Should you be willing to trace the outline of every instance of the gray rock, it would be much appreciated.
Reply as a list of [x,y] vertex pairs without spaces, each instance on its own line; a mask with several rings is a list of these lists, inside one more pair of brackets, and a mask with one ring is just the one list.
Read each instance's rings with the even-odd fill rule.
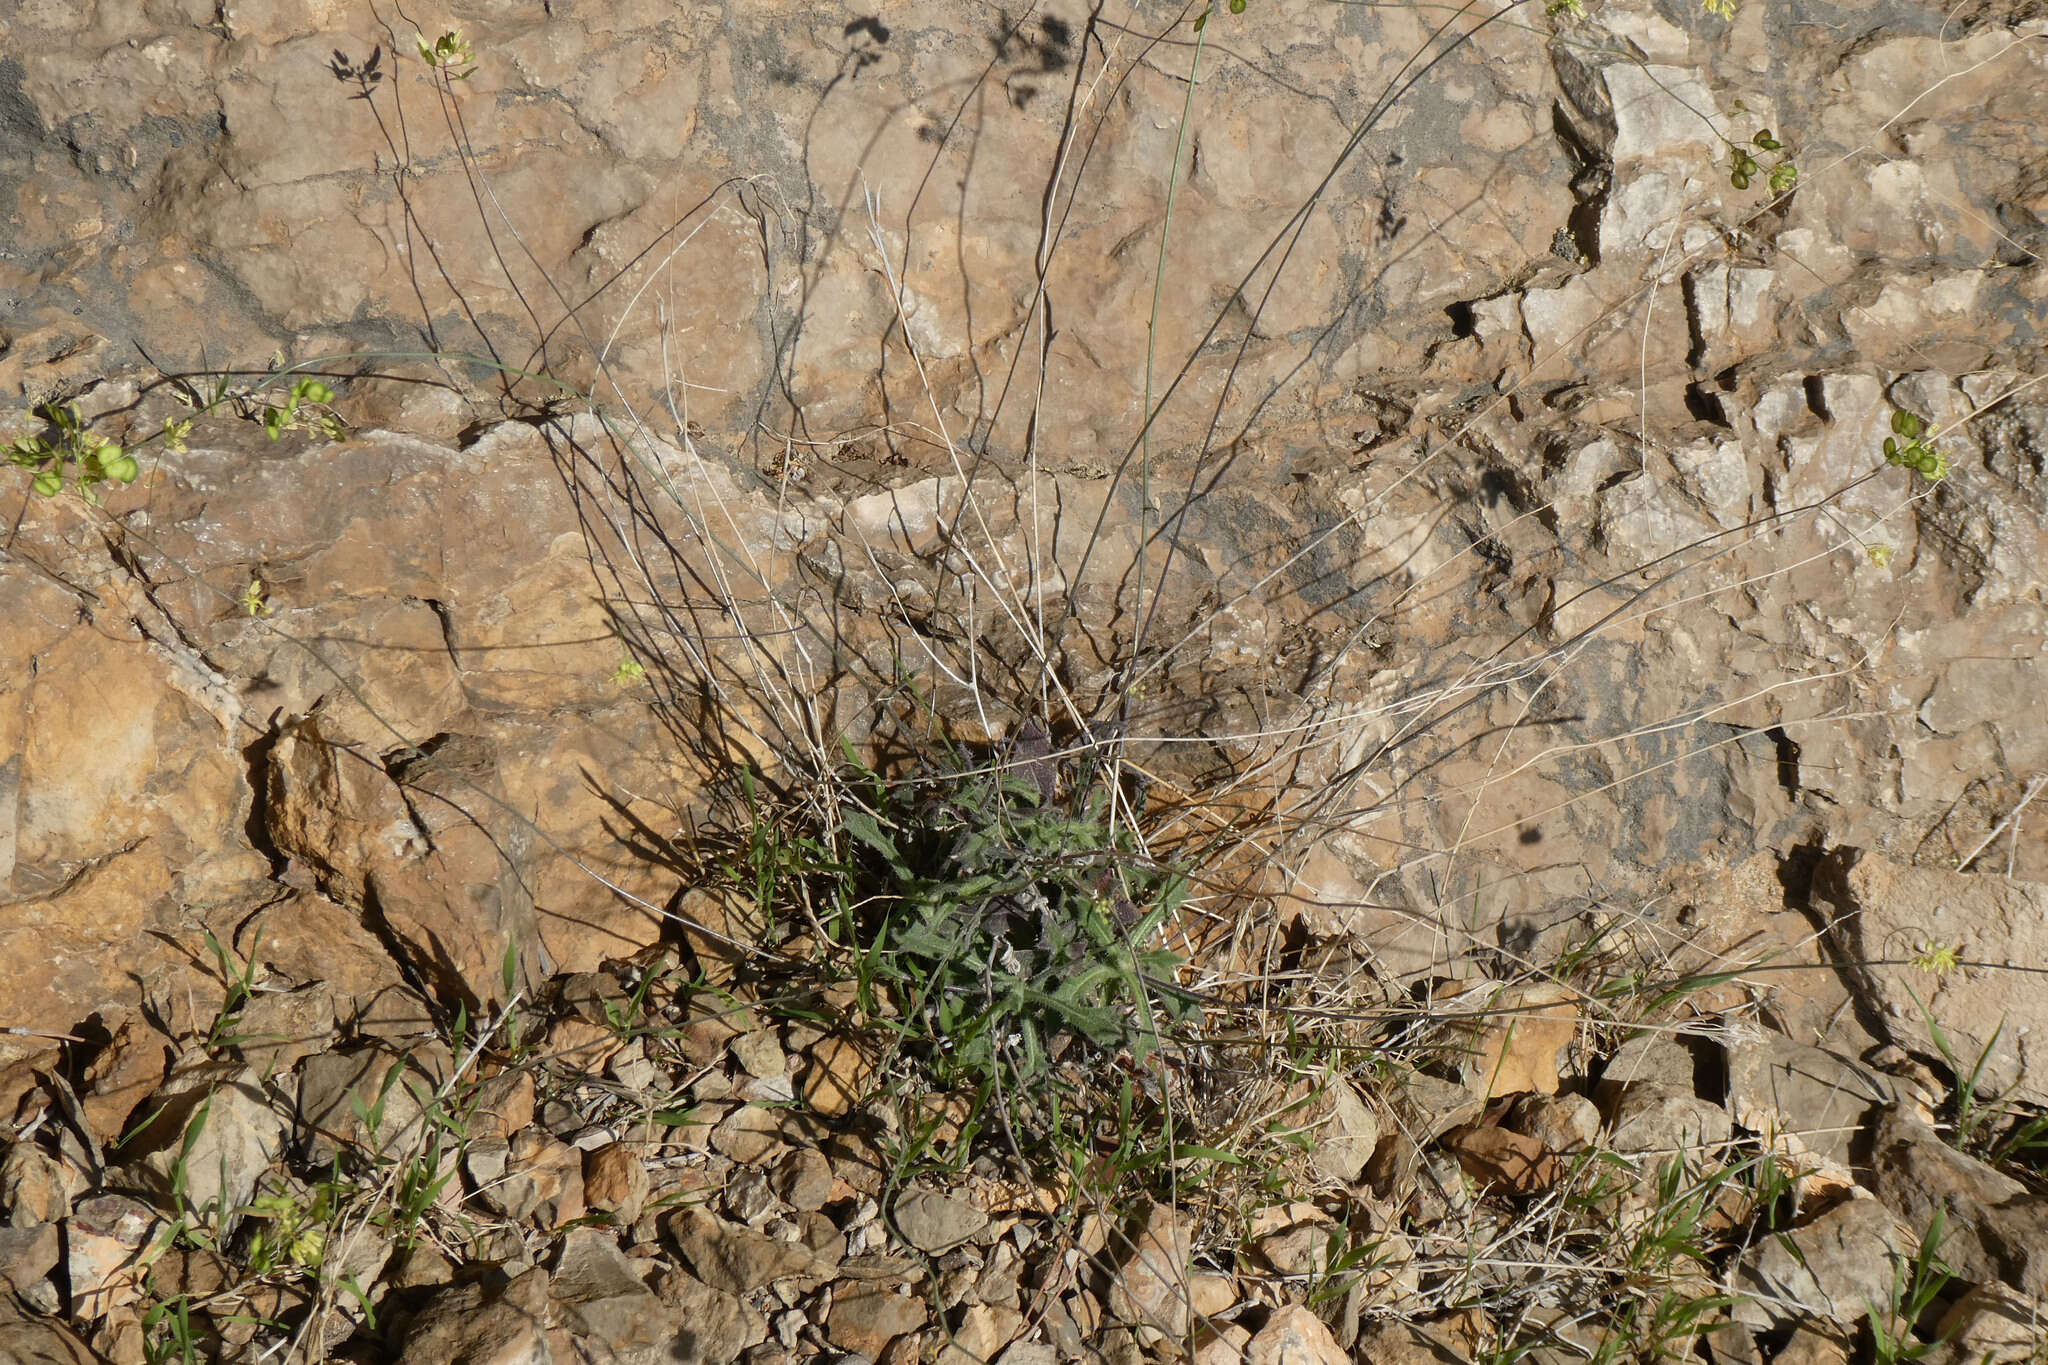
[[66,1170],[65,1164],[33,1142],[17,1142],[9,1145],[4,1159],[0,1159],[0,1205],[10,1225],[18,1228],[62,1221],[69,1213],[72,1199],[85,1188],[79,1176]]
[[2035,1365],[2041,1358],[2041,1344],[2048,1339],[2048,1306],[2040,1297],[2026,1298],[1997,1286],[1979,1284],[1969,1289],[1942,1317],[1936,1333],[1941,1344],[1925,1358],[1932,1365]]
[[33,1286],[45,1281],[58,1263],[61,1248],[57,1225],[53,1223],[36,1223],[26,1226],[0,1228],[0,1280],[18,1294],[31,1294]]
[[1692,1091],[1696,1066],[1692,1054],[1684,1042],[1667,1030],[1645,1030],[1631,1035],[1606,1060],[1595,1097],[1602,1107],[1611,1109],[1615,1099],[1625,1087],[1641,1082],[1652,1082],[1676,1090]]
[[1389,1096],[1399,1131],[1418,1146],[1426,1146],[1451,1129],[1474,1121],[1485,1108],[1485,1100],[1464,1085],[1439,1079],[1421,1072],[1411,1072],[1399,1078],[1391,1087]]
[[740,1296],[783,1279],[816,1279],[830,1273],[831,1267],[821,1266],[813,1252],[803,1244],[782,1241],[695,1209],[680,1211],[667,1220],[668,1232],[696,1277],[715,1289]]
[[1377,1148],[1381,1134],[1378,1117],[1346,1080],[1333,1076],[1328,1088],[1331,1104],[1330,1118],[1318,1134],[1310,1154],[1311,1163],[1318,1172],[1330,1179],[1347,1184],[1358,1182]]
[[668,1349],[682,1326],[676,1311],[645,1285],[634,1262],[621,1253],[610,1234],[593,1228],[573,1228],[564,1237],[552,1268],[549,1291],[556,1318],[592,1359],[630,1365],[658,1365],[671,1359]]
[[927,1189],[912,1189],[899,1196],[893,1209],[896,1226],[911,1246],[928,1254],[937,1254],[968,1241],[989,1224],[986,1213],[965,1201]]
[[1795,1139],[1799,1149],[1838,1167],[1843,1167],[1873,1105],[1895,1102],[1896,1088],[1890,1079],[1850,1059],[1771,1033],[1761,1037],[1739,1036],[1727,1042],[1728,1110],[1738,1123],[1752,1131]]
[[1516,1101],[1508,1117],[1509,1126],[1515,1131],[1539,1141],[1552,1153],[1569,1154],[1588,1148],[1598,1137],[1601,1121],[1597,1107],[1586,1096],[1568,1093],[1554,1096],[1534,1094],[1525,1096]]
[[1636,1157],[1650,1169],[1673,1157],[1682,1159],[1689,1171],[1703,1169],[1733,1136],[1733,1123],[1726,1109],[1686,1092],[1648,1081],[1625,1086],[1614,1099],[1607,1144],[1615,1151]]
[[801,1213],[821,1209],[830,1197],[833,1184],[833,1169],[823,1154],[812,1148],[802,1147],[792,1149],[776,1162],[771,1174],[772,1187],[777,1195],[792,1208]]
[[1962,1278],[1981,1284],[2003,1283],[2034,1298],[2048,1297],[2048,1196],[2037,1195],[2013,1178],[1948,1146],[1934,1131],[1908,1115],[1893,1110],[1879,1122],[1871,1157],[1875,1193],[1923,1236],[1938,1212],[1944,1221],[1941,1254]]
[[929,1313],[923,1299],[880,1284],[859,1284],[835,1295],[825,1330],[833,1345],[876,1359],[899,1337],[923,1327]]
[[181,1181],[185,1203],[221,1234],[230,1233],[240,1220],[239,1211],[254,1195],[258,1181],[283,1152],[286,1124],[252,1068],[239,1067],[224,1077],[208,1066],[197,1074],[175,1075],[148,1103],[160,1116],[134,1141],[133,1148],[166,1193]]
[[471,1284],[451,1286],[436,1293],[406,1324],[400,1365],[555,1365],[547,1335],[548,1275],[534,1268],[501,1285]]
[[[1895,863],[1872,853],[1843,848],[1824,861],[1815,888],[1834,908],[1845,972],[1856,982],[1865,1007],[1879,1015],[1892,1040],[1930,1059],[1938,1055],[1928,1016],[1942,1031],[1959,1067],[1974,1068],[1983,1059],[1979,1090],[1986,1097],[2003,1093],[2036,1105],[2048,1104],[2048,992],[2013,989],[2013,980],[1998,964],[2048,962],[2048,884]],[[1909,961],[1923,947],[1953,947],[1965,965],[1937,975],[1913,969]]]
[[740,1223],[757,1228],[770,1216],[781,1209],[781,1202],[773,1192],[768,1175],[759,1169],[745,1168],[736,1172],[722,1191],[722,1200],[727,1214]]
[[1771,1236],[1745,1254],[1736,1274],[1736,1289],[1749,1297],[1731,1311],[1734,1317],[1756,1328],[1793,1325],[1810,1316],[1846,1325],[1859,1321],[1875,1308],[1882,1309],[1918,1248],[1918,1237],[1894,1214],[1873,1198],[1847,1199],[1804,1226]]
[[669,1348],[674,1365],[727,1365],[767,1338],[768,1322],[739,1297],[714,1288],[673,1267],[661,1275],[656,1286],[659,1295],[675,1312],[681,1327]]

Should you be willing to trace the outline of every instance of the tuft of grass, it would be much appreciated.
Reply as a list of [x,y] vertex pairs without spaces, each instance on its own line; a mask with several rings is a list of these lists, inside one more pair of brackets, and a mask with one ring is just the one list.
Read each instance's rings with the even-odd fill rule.
[[1868,1320],[1871,1335],[1873,1365],[1893,1365],[1919,1359],[1942,1344],[1939,1340],[1922,1340],[1917,1334],[1917,1327],[1953,1276],[1938,1252],[1945,1233],[1942,1212],[1937,1208],[1911,1260],[1895,1262],[1885,1305],[1870,1305]]

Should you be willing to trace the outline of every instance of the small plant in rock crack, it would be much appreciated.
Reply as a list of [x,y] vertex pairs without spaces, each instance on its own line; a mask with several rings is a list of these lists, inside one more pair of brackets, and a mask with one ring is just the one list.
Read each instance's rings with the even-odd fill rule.
[[1053,756],[1043,732],[1031,726],[1021,737],[1011,763],[964,766],[954,754],[946,767],[895,785],[855,765],[868,804],[844,812],[837,834],[854,874],[841,924],[854,935],[864,1004],[880,1017],[884,985],[896,1017],[889,1022],[942,1088],[965,1082],[981,1102],[996,1099],[1014,1137],[1019,1116],[1056,1109],[1046,1092],[1059,1064],[1128,1053],[1139,1063],[1157,1047],[1161,1023],[1186,1016],[1188,1005],[1178,994],[1150,987],[1176,969],[1178,958],[1148,943],[1187,895],[1187,879],[1140,854],[1111,777],[1090,759],[1065,762]]
[[331,388],[319,380],[303,377],[294,381],[282,404],[266,406],[262,413],[262,422],[268,438],[274,442],[287,432],[302,429],[315,430],[330,440],[340,441],[345,433],[342,422],[328,407],[335,395]]
[[[344,438],[347,426],[331,408],[336,392],[322,380],[302,375],[294,379],[281,402],[264,402],[259,395],[285,376],[277,371],[285,363],[282,351],[272,358],[270,371],[249,384],[238,384],[231,370],[197,376],[170,376],[177,401],[198,415],[209,416],[225,410],[242,419],[260,421],[269,439],[275,442],[288,432],[308,429],[336,442]],[[192,419],[166,419],[162,436],[168,451],[183,452],[193,424]]]
[[1917,414],[1901,409],[1894,411],[1890,424],[1893,435],[1884,438],[1882,447],[1888,466],[1912,468],[1932,484],[1947,478],[1949,467],[1947,458],[1921,438],[1926,426]]
[[1919,1339],[1915,1334],[1916,1324],[1926,1315],[1953,1275],[1938,1252],[1944,1233],[1942,1211],[1937,1207],[1911,1261],[1895,1261],[1886,1304],[1870,1304],[1868,1320],[1872,1338],[1872,1358],[1876,1365],[1891,1365],[1920,1359],[1942,1343]]
[[[1731,141],[1730,184],[1738,190],[1748,189],[1758,175],[1763,175],[1773,196],[1786,194],[1797,184],[1798,172],[1790,153],[1768,128],[1763,128],[1744,141]],[[1767,168],[1759,158],[1760,154],[1769,163]]]
[[69,486],[89,505],[100,501],[95,486],[104,482],[130,484],[140,475],[137,459],[118,444],[91,431],[75,404],[52,402],[37,404],[32,415],[45,426],[41,432],[15,438],[7,448],[8,460],[14,466],[29,472],[31,489],[42,497],[53,497]]

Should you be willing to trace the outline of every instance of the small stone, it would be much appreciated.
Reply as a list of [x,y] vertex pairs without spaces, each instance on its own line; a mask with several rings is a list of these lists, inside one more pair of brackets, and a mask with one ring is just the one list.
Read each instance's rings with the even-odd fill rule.
[[1933,1130],[1907,1116],[1891,1111],[1879,1122],[1871,1158],[1875,1194],[1923,1236],[1938,1214],[1943,1218],[1942,1257],[1960,1278],[1981,1284],[2004,1283],[2026,1295],[2048,1299],[2048,1196],[2036,1194],[2008,1175],[1948,1146]]
[[1278,1309],[1269,1316],[1265,1325],[1244,1348],[1244,1365],[1350,1365],[1350,1355],[1340,1347],[1325,1325],[1308,1309],[1298,1304],[1289,1304]]
[[[1326,1270],[1333,1224],[1319,1218],[1306,1221],[1256,1239],[1254,1246],[1258,1253],[1276,1273],[1286,1276],[1304,1276]],[[1191,1286],[1189,1296],[1191,1304],[1193,1296]]]
[[12,1306],[0,1301],[0,1361],[18,1362],[22,1365],[102,1365],[104,1358],[98,1355],[65,1324],[45,1318],[21,1318]]
[[899,1337],[920,1329],[927,1319],[927,1310],[922,1298],[908,1296],[882,1284],[855,1284],[836,1295],[827,1322],[826,1335],[835,1346],[876,1359]]
[[1555,1186],[1565,1173],[1565,1164],[1538,1140],[1502,1127],[1460,1128],[1445,1136],[1444,1145],[1456,1156],[1462,1169],[1483,1191],[1525,1195],[1543,1192]]
[[2030,1299],[1995,1285],[1974,1285],[1942,1317],[1937,1335],[1943,1345],[1930,1359],[1937,1365],[2032,1365],[2040,1359],[2040,1344],[2048,1338],[2048,1303],[2039,1298]]
[[473,1138],[464,1151],[464,1168],[473,1184],[489,1198],[490,1187],[503,1178],[510,1161],[511,1149],[509,1139],[485,1136]]
[[736,1221],[756,1228],[781,1208],[781,1202],[775,1195],[765,1172],[751,1168],[737,1172],[726,1185],[722,1195],[726,1213]]
[[1482,1099],[1528,1092],[1554,1094],[1559,1089],[1559,1055],[1575,1040],[1580,1018],[1575,994],[1564,986],[1546,983],[1529,986],[1506,986],[1490,983],[1449,1002],[1452,1009],[1485,1015],[1483,1024],[1464,1027],[1468,1049],[1462,1070],[1467,1087]]
[[1845,1170],[1853,1143],[1862,1133],[1865,1118],[1874,1105],[1890,1103],[1898,1093],[1896,1081],[1821,1048],[1805,1046],[1775,1033],[1756,1037],[1736,1037],[1727,1044],[1728,1110],[1740,1125],[1771,1138],[1780,1152],[1795,1161],[1806,1156]]
[[788,1065],[776,1032],[773,1028],[765,1028],[735,1036],[729,1044],[733,1057],[749,1075],[761,1079],[780,1078],[787,1074]]
[[1050,1344],[1037,1342],[1019,1341],[1013,1343],[996,1358],[995,1365],[1059,1365],[1060,1356],[1056,1348]]
[[126,1135],[125,1128],[145,1098],[159,1087],[169,1070],[173,1054],[169,1039],[138,1016],[128,1016],[113,1025],[110,1039],[87,1066],[81,1100],[89,1126],[102,1145],[112,1145]]
[[37,1283],[45,1282],[59,1261],[61,1246],[57,1225],[51,1222],[40,1222],[26,1226],[0,1228],[0,1280],[19,1294],[29,1294]]
[[286,1124],[273,1107],[253,1071],[245,1067],[226,1077],[203,1074],[184,1079],[176,1075],[148,1103],[160,1114],[131,1145],[145,1167],[155,1174],[166,1192],[182,1179],[184,1200],[219,1232],[230,1231],[255,1192],[257,1182],[283,1152]]
[[1682,1158],[1688,1170],[1699,1170],[1732,1138],[1733,1126],[1727,1111],[1690,1093],[1653,1082],[1642,1082],[1623,1087],[1614,1098],[1608,1143],[1616,1152],[1641,1158],[1646,1169],[1653,1169],[1674,1156]]
[[1188,1284],[1190,1309],[1197,1321],[1214,1318],[1234,1307],[1239,1300],[1235,1277],[1225,1273],[1197,1271],[1190,1275]]
[[99,1195],[80,1200],[65,1223],[66,1269],[74,1317],[80,1321],[89,1321],[136,1300],[143,1271],[137,1261],[162,1224],[155,1210],[135,1199],[118,1195]]
[[929,1254],[937,1254],[966,1242],[987,1227],[988,1215],[970,1203],[930,1190],[913,1188],[897,1199],[893,1210],[897,1228],[912,1247]]
[[847,1255],[847,1238],[828,1215],[821,1211],[813,1210],[796,1215],[799,1238],[815,1255],[822,1271],[828,1268],[836,1268]]
[[503,1071],[485,1080],[478,1086],[474,1111],[480,1121],[472,1136],[483,1134],[509,1140],[511,1136],[534,1123],[537,1097],[536,1085],[532,1073],[524,1068]]
[[[322,1053],[305,1058],[299,1069],[298,1109],[301,1129],[306,1135],[307,1158],[317,1164],[330,1160],[342,1147],[359,1146],[374,1152],[395,1154],[408,1149],[425,1135],[423,1096],[430,1098],[445,1059],[428,1056],[425,1050],[405,1055],[377,1046],[346,1053]],[[365,1114],[379,1119],[374,1131],[366,1129]]]
[[1390,1096],[1400,1131],[1418,1145],[1427,1145],[1452,1128],[1474,1122],[1485,1107],[1485,1101],[1464,1086],[1444,1081],[1420,1072],[1411,1072],[1395,1081]]
[[542,1228],[556,1228],[583,1216],[586,1208],[582,1177],[582,1154],[537,1125],[517,1133],[511,1143],[505,1178],[486,1193],[486,1200],[512,1220],[534,1219]]
[[1874,1198],[1850,1198],[1807,1224],[1760,1242],[1744,1256],[1737,1270],[1735,1290],[1744,1297],[1730,1312],[1737,1320],[1762,1329],[1818,1318],[1847,1326],[1863,1319],[1874,1305],[1886,1304],[1900,1266],[1909,1264],[1918,1247],[1913,1231]]
[[646,1057],[642,1043],[636,1039],[624,1046],[607,1060],[604,1068],[607,1075],[628,1094],[643,1095],[654,1090],[662,1079],[660,1069]]
[[1310,1154],[1311,1165],[1325,1177],[1346,1184],[1356,1183],[1379,1144],[1381,1132],[1377,1116],[1349,1083],[1341,1078],[1332,1078],[1327,1091],[1331,1106],[1330,1117],[1319,1133]]
[[834,1174],[829,1161],[817,1150],[807,1147],[792,1149],[776,1162],[771,1175],[772,1187],[780,1198],[792,1208],[800,1212],[812,1211],[823,1207],[830,1200]]
[[782,1120],[779,1112],[761,1106],[748,1104],[733,1111],[712,1131],[710,1142],[714,1150],[736,1162],[749,1165],[762,1163],[782,1147]]
[[1191,1231],[1182,1217],[1172,1206],[1154,1203],[1145,1226],[1111,1284],[1108,1309],[1117,1320],[1136,1326],[1144,1326],[1171,1337],[1185,1336],[1189,1323],[1187,1287],[1192,1253]]
[[1601,1107],[1610,1108],[1623,1088],[1640,1083],[1656,1083],[1689,1093],[1693,1090],[1695,1066],[1692,1055],[1683,1044],[1669,1033],[1658,1031],[1644,1031],[1631,1036],[1607,1059],[1595,1098]]
[[572,1013],[556,1019],[549,1026],[540,1044],[544,1054],[581,1071],[599,1073],[625,1045],[617,1030],[602,1022],[594,1022]]
[[32,1142],[18,1142],[9,1147],[4,1160],[0,1160],[0,1207],[13,1227],[60,1222],[69,1215],[72,1200],[87,1187],[81,1174],[70,1171],[64,1163]]
[[91,1340],[91,1347],[98,1357],[114,1365],[144,1365],[148,1355],[146,1338],[139,1315],[131,1307],[113,1309],[98,1323]]
[[1506,1120],[1506,1126],[1541,1143],[1548,1151],[1561,1155],[1575,1153],[1589,1148],[1599,1135],[1600,1117],[1596,1106],[1584,1096],[1575,1094],[1549,1095],[1531,1094],[1515,1102]]
[[437,1292],[410,1320],[399,1365],[549,1365],[553,1358],[546,1331],[548,1275],[531,1268],[496,1289],[485,1283],[454,1285]]
[[293,991],[258,991],[245,1000],[233,1030],[239,1052],[259,1079],[265,1080],[288,1073],[303,1059],[326,1050],[337,1038],[335,1002],[330,988],[317,982]]
[[1355,1349],[1358,1359],[1377,1365],[1467,1365],[1472,1356],[1452,1342],[1449,1332],[1443,1326],[1394,1320],[1375,1323],[1363,1331]]
[[638,1220],[650,1190],[650,1177],[637,1148],[615,1141],[585,1153],[583,1157],[583,1191],[586,1208],[609,1213],[615,1225],[629,1226]]
[[689,1020],[683,1027],[680,1043],[685,1059],[694,1066],[705,1067],[716,1065],[721,1061],[731,1040],[743,1032],[725,1014],[699,1016]]
[[547,1289],[554,1306],[554,1317],[578,1340],[579,1357],[619,1359],[636,1352],[653,1352],[676,1336],[678,1325],[673,1310],[643,1284],[634,1262],[621,1253],[611,1235],[595,1228],[578,1227],[564,1235]]
[[[1841,1329],[1812,1324],[1803,1324],[1795,1328],[1772,1359],[1771,1365],[1848,1365],[1853,1357],[1852,1342]],[[1985,1361],[1971,1355],[1966,1365],[2010,1365],[1999,1360]],[[1944,1362],[1944,1365],[1964,1365],[1964,1362]]]
[[737,1296],[716,1289],[672,1267],[656,1281],[656,1293],[674,1311],[682,1329],[665,1348],[664,1365],[727,1365],[767,1338],[768,1321]]
[[1193,1359],[1196,1365],[1241,1365],[1245,1349],[1252,1339],[1252,1333],[1235,1323],[1224,1323],[1213,1327],[1204,1326],[1197,1329]]
[[966,1309],[939,1359],[939,1365],[981,1365],[994,1359],[1021,1332],[1025,1320],[1023,1314],[1014,1309],[975,1304]]
[[716,1217],[699,1209],[683,1210],[668,1220],[668,1232],[696,1276],[710,1287],[741,1296],[782,1278],[816,1278],[820,1269],[811,1250],[800,1243],[783,1242],[752,1229]]
[[848,1039],[836,1036],[827,1038],[812,1049],[803,1080],[803,1097],[811,1109],[829,1118],[841,1117],[849,1111],[864,1092],[874,1065],[859,1045]]

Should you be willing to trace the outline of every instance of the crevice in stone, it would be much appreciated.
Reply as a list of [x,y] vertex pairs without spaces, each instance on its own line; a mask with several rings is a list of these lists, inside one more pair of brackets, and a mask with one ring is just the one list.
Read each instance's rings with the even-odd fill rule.
[[281,712],[274,714],[262,733],[240,750],[246,769],[250,795],[248,812],[244,824],[244,835],[252,848],[267,860],[272,877],[282,877],[292,860],[274,843],[268,827],[271,799],[270,758],[283,731]]
[[1697,419],[1725,429],[1732,428],[1720,395],[1712,391],[1701,383],[1688,384],[1685,394],[1685,402],[1688,413]]
[[1774,742],[1776,757],[1776,775],[1780,786],[1790,797],[1797,799],[1802,793],[1799,770],[1800,747],[1780,725],[1766,728],[1764,734]]
[[1810,374],[1803,378],[1802,387],[1807,405],[1812,414],[1823,421],[1831,423],[1834,419],[1827,405],[1822,376]]

